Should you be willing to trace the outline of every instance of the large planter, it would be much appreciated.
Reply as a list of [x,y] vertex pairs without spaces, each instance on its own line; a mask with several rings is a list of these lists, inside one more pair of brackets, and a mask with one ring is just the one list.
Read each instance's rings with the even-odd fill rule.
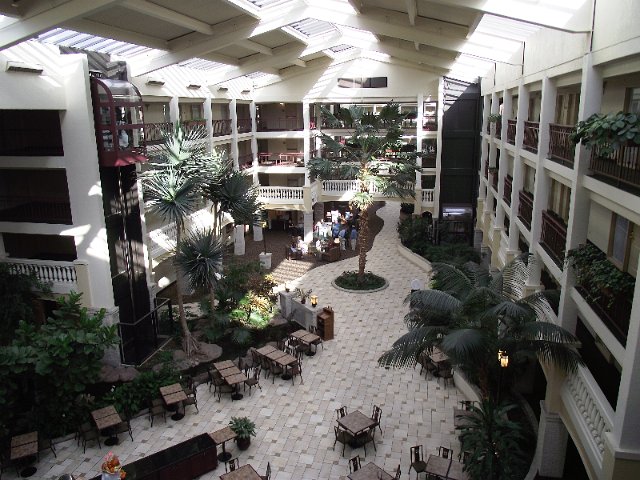
[[259,260],[262,267],[266,269],[271,269],[272,261],[272,253],[267,253],[261,252],[259,255]]
[[236,438],[236,442],[239,450],[246,450],[250,447],[251,439],[252,438],[249,437],[245,438]]

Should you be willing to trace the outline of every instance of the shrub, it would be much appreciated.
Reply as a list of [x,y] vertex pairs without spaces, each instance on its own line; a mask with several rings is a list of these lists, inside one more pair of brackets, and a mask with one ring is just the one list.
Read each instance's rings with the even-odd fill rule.
[[415,204],[411,203],[407,203],[403,202],[401,205],[400,210],[402,213],[410,215],[414,213],[415,209]]
[[364,277],[362,280],[358,278],[358,271],[345,271],[340,276],[335,279],[335,284],[342,288],[350,290],[358,290],[363,291],[368,290],[372,290],[383,287],[386,283],[385,279],[370,272],[365,272]]

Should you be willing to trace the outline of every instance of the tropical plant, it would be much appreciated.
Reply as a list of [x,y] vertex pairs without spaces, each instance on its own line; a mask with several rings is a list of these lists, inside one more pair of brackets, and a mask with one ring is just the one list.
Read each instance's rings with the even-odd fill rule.
[[296,288],[295,292],[295,296],[300,299],[300,303],[305,303],[307,298],[309,298],[312,292],[312,289],[306,290],[302,288]]
[[358,272],[354,271],[345,271],[335,279],[335,284],[340,287],[350,290],[359,290],[363,291],[370,290],[374,290],[383,287],[387,283],[385,279],[370,272],[365,272],[364,281],[359,279]]
[[256,424],[247,417],[232,417],[229,423],[229,427],[236,433],[237,437],[243,439],[249,438],[252,436],[256,436]]
[[518,407],[513,404],[496,404],[490,400],[483,400],[480,406],[471,405],[470,409],[472,414],[466,417],[459,436],[462,451],[469,452],[464,468],[472,480],[508,480],[525,478],[529,465],[530,458],[525,449],[530,440],[526,430],[518,423],[509,419],[508,413]]
[[487,118],[489,123],[497,123],[501,122],[502,118],[502,115],[498,113],[493,113],[495,114],[489,114]]
[[[363,280],[366,267],[366,258],[369,230],[369,212],[374,200],[374,194],[405,199],[414,197],[415,172],[420,168],[416,165],[416,159],[422,152],[400,152],[400,141],[403,133],[402,125],[405,115],[401,114],[397,104],[389,103],[381,109],[379,115],[367,114],[362,108],[353,106],[348,109],[341,109],[338,116],[322,107],[323,123],[330,127],[341,126],[353,129],[343,143],[322,132],[318,135],[323,145],[323,150],[331,153],[330,158],[313,158],[308,164],[310,175],[322,180],[335,179],[355,180],[357,184],[356,192],[350,202],[353,207],[360,210],[359,231],[359,262],[358,277]],[[394,154],[385,165],[389,167],[381,170],[379,160],[385,157],[385,153],[390,148]]]
[[[575,348],[577,340],[571,333],[552,322],[553,312],[547,298],[555,296],[558,292],[542,291],[524,297],[524,289],[532,258],[529,254],[523,254],[505,266],[501,272],[492,274],[485,268],[471,262],[461,267],[440,263],[433,264],[434,274],[431,289],[412,292],[405,301],[410,303],[410,311],[404,318],[409,331],[394,343],[393,347],[379,358],[379,363],[386,366],[401,366],[414,365],[421,352],[436,345],[477,384],[485,398],[496,396],[501,385],[505,390],[532,359],[554,364],[562,370],[572,373],[582,361]],[[500,350],[507,352],[509,359],[509,368],[502,372],[496,356]]]
[[626,144],[630,144],[640,145],[640,118],[637,114],[629,113],[620,112],[616,113],[604,114],[595,113],[585,120],[578,122],[569,138],[575,143],[581,143],[590,149],[595,147],[598,155],[606,157],[612,154],[613,152]]
[[175,261],[179,268],[188,278],[190,286],[193,290],[203,290],[209,293],[211,311],[215,310],[215,291],[217,284],[221,277],[224,251],[224,245],[220,237],[214,234],[213,230],[197,230],[192,233],[178,246]]

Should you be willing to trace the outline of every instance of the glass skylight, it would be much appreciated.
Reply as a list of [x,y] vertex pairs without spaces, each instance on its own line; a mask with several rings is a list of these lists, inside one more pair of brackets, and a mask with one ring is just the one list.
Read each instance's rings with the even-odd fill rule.
[[192,58],[179,63],[179,66],[192,68],[205,71],[210,71],[219,69],[224,67],[228,67],[228,65],[204,59],[198,58]]
[[143,54],[151,53],[156,49],[102,37],[60,28],[56,28],[39,35],[38,40],[45,43],[103,53],[115,55],[125,58]]
[[313,19],[306,19],[298,22],[292,23],[289,27],[299,32],[307,37],[311,37],[325,34],[329,33],[333,31],[337,31],[337,28],[333,24],[319,20]]

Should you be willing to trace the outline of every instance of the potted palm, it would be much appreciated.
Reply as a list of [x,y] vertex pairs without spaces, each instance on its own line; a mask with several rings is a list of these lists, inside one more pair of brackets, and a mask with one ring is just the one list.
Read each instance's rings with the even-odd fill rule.
[[251,440],[251,436],[256,436],[256,424],[247,417],[232,417],[229,425],[236,435],[236,442],[240,450],[245,450],[249,448]]

